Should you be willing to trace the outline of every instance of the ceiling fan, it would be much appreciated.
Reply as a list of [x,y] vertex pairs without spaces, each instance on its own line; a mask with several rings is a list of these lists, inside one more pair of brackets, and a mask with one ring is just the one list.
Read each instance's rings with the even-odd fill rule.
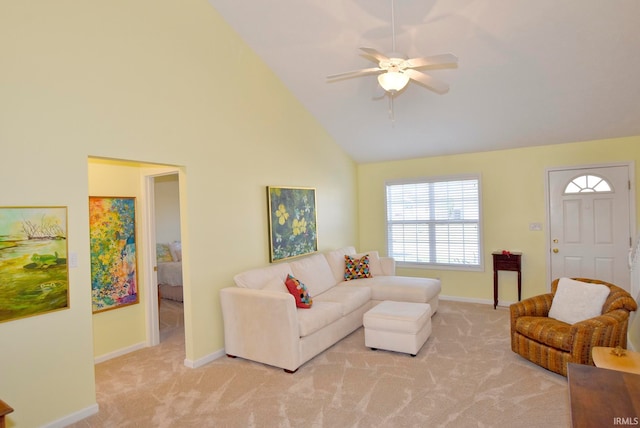
[[326,76],[328,80],[337,80],[373,74],[378,74],[378,81],[381,87],[392,96],[406,87],[409,81],[413,80],[440,94],[448,93],[449,85],[416,69],[429,66],[456,66],[458,59],[454,54],[449,53],[425,57],[420,57],[408,59],[406,55],[396,52],[395,45],[395,31],[394,0],[391,0],[392,40],[392,52],[384,54],[373,48],[365,47],[360,48],[366,58],[378,63],[377,67],[368,68]]

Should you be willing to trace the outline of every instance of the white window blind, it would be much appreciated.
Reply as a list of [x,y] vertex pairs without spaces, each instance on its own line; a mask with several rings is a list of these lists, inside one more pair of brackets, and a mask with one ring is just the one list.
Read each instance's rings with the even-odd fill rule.
[[440,265],[475,268],[481,267],[480,246],[480,198],[478,177],[455,177],[411,182],[391,182],[386,184],[388,253],[399,263]]

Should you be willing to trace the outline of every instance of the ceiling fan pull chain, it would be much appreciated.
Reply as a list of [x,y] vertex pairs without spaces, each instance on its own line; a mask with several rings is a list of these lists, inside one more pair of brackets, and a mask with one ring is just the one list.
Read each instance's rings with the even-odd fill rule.
[[392,124],[392,127],[396,126],[395,125],[394,103],[394,95],[393,93],[389,93],[389,111],[388,109],[389,118]]

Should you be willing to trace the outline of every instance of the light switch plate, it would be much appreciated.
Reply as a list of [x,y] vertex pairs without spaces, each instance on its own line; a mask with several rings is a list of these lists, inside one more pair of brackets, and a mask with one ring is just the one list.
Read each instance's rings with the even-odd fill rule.
[[68,261],[70,269],[71,268],[77,268],[78,266],[78,256],[76,252],[71,252],[70,251]]

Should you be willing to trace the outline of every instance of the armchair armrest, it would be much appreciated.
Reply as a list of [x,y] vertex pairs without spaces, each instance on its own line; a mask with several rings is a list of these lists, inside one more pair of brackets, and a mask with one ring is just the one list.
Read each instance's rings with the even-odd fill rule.
[[291,294],[275,291],[234,287],[220,289],[222,313],[224,322],[225,346],[225,351],[228,355],[241,357],[293,371],[299,367],[299,329],[297,311],[294,298]]
[[629,314],[629,312],[623,309],[618,309],[593,318],[578,322],[571,326],[572,347],[571,358],[578,362],[588,360],[589,364],[593,364],[591,349],[596,346],[611,347],[619,345],[626,349],[626,342]]
[[525,299],[519,302],[514,303],[510,305],[511,317],[530,316],[547,317],[553,300],[553,294],[549,293],[544,294]]
[[525,299],[519,302],[514,303],[510,305],[510,317],[511,331],[516,332],[516,322],[519,317],[526,316],[547,317],[552,303],[553,297],[553,293],[547,293],[545,294],[539,295]]

